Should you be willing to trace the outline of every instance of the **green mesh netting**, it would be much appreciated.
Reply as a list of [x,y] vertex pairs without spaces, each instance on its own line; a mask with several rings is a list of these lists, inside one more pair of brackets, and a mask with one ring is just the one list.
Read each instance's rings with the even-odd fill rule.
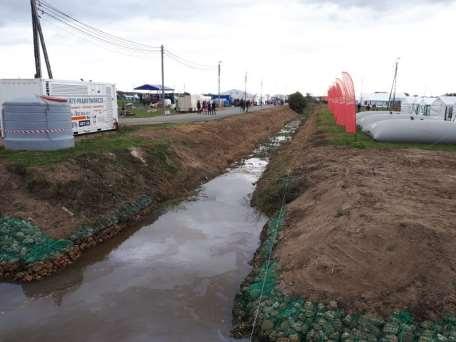
[[83,239],[91,236],[115,224],[127,222],[132,217],[151,205],[153,201],[149,196],[143,196],[135,202],[125,205],[110,216],[99,218],[92,226],[83,226],[76,232],[70,236],[69,240],[57,240],[53,239],[41,232],[39,228],[30,223],[23,220],[7,217],[0,217],[0,262],[20,262],[28,264],[46,260],[61,254],[69,250],[74,244]]
[[110,215],[101,217],[95,221],[95,223],[91,225],[85,225],[83,226],[69,237],[70,240],[76,243],[82,240],[90,237],[97,234],[99,232],[116,224],[122,223],[126,223],[132,217],[138,214],[145,209],[150,206],[153,202],[152,197],[144,195],[136,201],[125,205],[120,208]]
[[45,260],[65,252],[73,245],[71,241],[63,240],[55,240],[42,233],[39,228],[30,223],[23,220],[7,217],[0,217],[0,262],[14,262],[33,263]]
[[283,209],[279,214],[274,217],[268,225],[267,237],[260,248],[260,254],[263,264],[255,270],[255,274],[249,278],[250,282],[243,289],[236,299],[235,321],[239,323],[233,332],[237,335],[236,328],[244,335],[249,334],[249,330],[245,328],[245,322],[250,322],[250,330],[255,317],[259,311],[258,319],[255,329],[255,335],[259,340],[274,341],[285,338],[289,341],[342,341],[346,342],[377,341],[423,342],[434,341],[456,341],[456,317],[450,316],[438,322],[426,322],[418,323],[410,313],[405,311],[395,312],[386,320],[370,315],[350,315],[337,308],[337,305],[331,306],[320,304],[301,298],[293,298],[282,293],[278,286],[279,282],[279,269],[277,263],[273,261],[269,264],[269,254],[276,245],[279,232],[283,226],[285,213]]

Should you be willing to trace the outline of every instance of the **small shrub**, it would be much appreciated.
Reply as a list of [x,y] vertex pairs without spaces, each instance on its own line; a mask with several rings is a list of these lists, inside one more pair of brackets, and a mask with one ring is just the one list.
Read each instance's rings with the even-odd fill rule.
[[305,109],[307,105],[307,101],[305,97],[299,92],[296,92],[296,93],[289,95],[288,100],[289,105],[291,109],[300,114],[303,114],[304,110]]

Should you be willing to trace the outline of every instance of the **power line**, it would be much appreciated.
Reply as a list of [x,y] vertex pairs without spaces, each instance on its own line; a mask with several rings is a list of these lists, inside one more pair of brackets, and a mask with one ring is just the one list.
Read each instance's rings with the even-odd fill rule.
[[195,69],[206,70],[212,70],[217,68],[217,65],[208,65],[200,64],[179,56],[175,53],[171,51],[168,49],[166,49],[166,52],[169,57],[182,64]]
[[[149,60],[150,56],[146,54],[125,49],[115,46],[108,44],[103,43],[96,39],[90,39],[90,43],[96,46],[106,50],[110,52],[120,54],[125,56],[132,57]],[[72,29],[68,26],[64,24],[59,21],[53,20],[49,17],[45,16],[46,17],[40,17],[41,21],[47,24],[55,26],[60,30],[64,31],[69,34],[72,35],[76,33],[79,37],[87,37],[86,35],[77,30]]]
[[151,46],[146,44],[140,43],[117,36],[106,32],[91,25],[84,23],[70,15],[60,10],[43,0],[38,0],[38,6],[42,9],[46,10],[61,18],[71,22],[77,25],[87,31],[100,37],[111,40],[123,45],[147,51],[160,51],[160,46]]
[[[84,23],[70,15],[62,11],[51,5],[46,0],[38,0],[37,5],[39,12],[46,18],[50,18],[59,23],[84,36],[100,43],[106,44],[116,48],[129,51],[144,56],[151,54],[159,54],[161,51],[161,47],[156,47],[126,39],[106,32],[88,24]],[[217,65],[207,65],[192,61],[181,56],[167,49],[164,52],[170,59],[182,65],[195,70],[207,71],[216,69]]]
[[85,36],[103,43],[113,46],[121,48],[127,50],[134,51],[138,53],[148,54],[153,53],[159,53],[159,51],[141,49],[133,46],[115,41],[98,34],[95,34],[74,23],[67,20],[63,17],[55,13],[52,13],[49,11],[44,10],[40,7],[40,12],[47,17],[49,17],[58,22],[65,25],[73,30],[77,31]]

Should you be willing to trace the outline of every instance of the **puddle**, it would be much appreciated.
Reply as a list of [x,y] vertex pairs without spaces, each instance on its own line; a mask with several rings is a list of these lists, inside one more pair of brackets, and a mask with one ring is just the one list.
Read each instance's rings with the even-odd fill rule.
[[233,300],[241,283],[250,270],[249,262],[259,244],[259,235],[268,218],[249,206],[255,184],[269,162],[262,155],[286,141],[298,126],[295,122],[288,126],[268,143],[259,148],[252,157],[203,186],[196,197],[168,210],[154,222],[129,235],[124,234],[90,251],[79,261],[68,269],[44,281],[27,285],[0,284],[0,341],[66,341],[230,341],[231,315]]

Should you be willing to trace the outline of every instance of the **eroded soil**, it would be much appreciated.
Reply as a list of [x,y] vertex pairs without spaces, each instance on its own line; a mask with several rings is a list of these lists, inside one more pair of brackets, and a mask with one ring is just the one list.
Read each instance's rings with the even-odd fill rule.
[[456,200],[456,153],[427,151],[416,149],[355,149],[325,144],[325,135],[316,128],[316,111],[291,143],[277,153],[258,187],[255,198],[258,203],[267,196],[278,174],[288,174],[300,180],[297,187],[291,190],[298,193],[289,201],[287,223],[282,233],[275,254],[281,268],[281,287],[286,293],[325,302],[335,301],[350,312],[370,312],[387,316],[395,309],[409,309],[420,319],[435,319],[448,312],[456,313]]
[[233,162],[243,158],[261,142],[281,129],[285,123],[295,118],[297,114],[286,108],[279,108],[213,122],[159,128],[153,127],[144,127],[137,130],[133,136],[144,138],[152,144],[131,149],[102,153],[87,153],[54,165],[24,168],[16,166],[0,158],[0,214],[29,220],[54,238],[65,238],[85,223],[92,221],[101,215],[105,215],[145,194],[152,196],[157,203],[183,196],[205,181],[219,174]]

